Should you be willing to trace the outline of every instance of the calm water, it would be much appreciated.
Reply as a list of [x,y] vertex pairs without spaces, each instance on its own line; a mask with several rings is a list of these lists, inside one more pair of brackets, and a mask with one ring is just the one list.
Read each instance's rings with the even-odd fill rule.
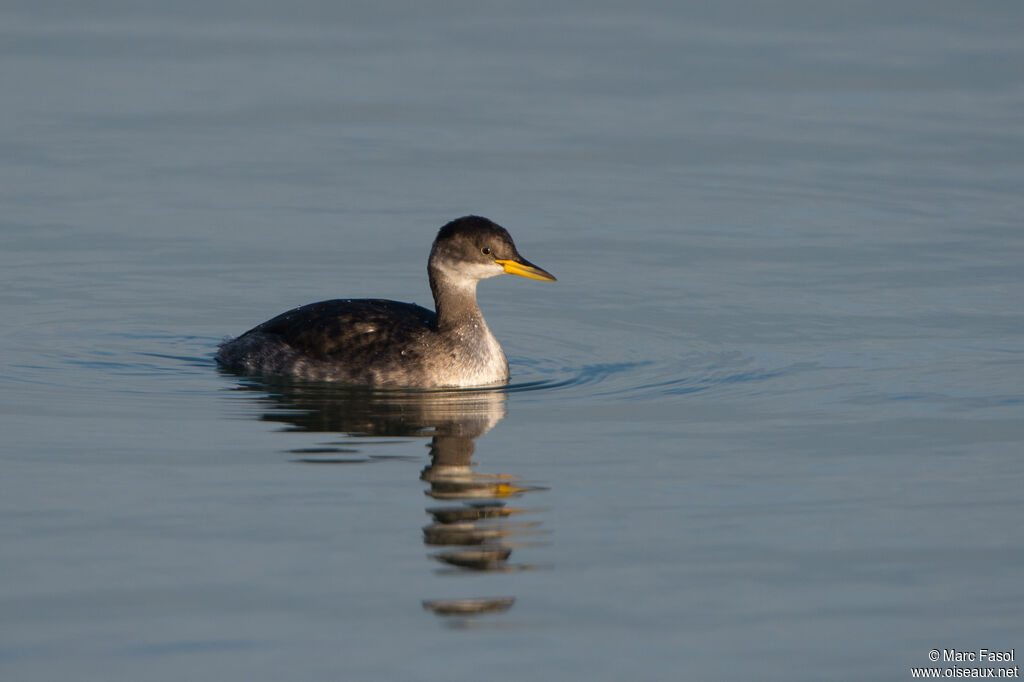
[[[907,679],[932,649],[1024,648],[1024,459],[1024,42],[1020,4],[794,2],[752,3],[550,7],[546,4],[338,7],[268,3],[4,3],[0,10],[0,433],[0,675],[5,680],[737,680]],[[555,285],[507,277],[481,284],[480,303],[513,364],[510,389],[449,394],[371,393],[223,375],[211,361],[216,343],[294,305],[339,296],[378,296],[429,303],[424,261],[437,226],[472,211],[508,226],[525,256],[560,277]],[[489,613],[445,613],[479,597]]]

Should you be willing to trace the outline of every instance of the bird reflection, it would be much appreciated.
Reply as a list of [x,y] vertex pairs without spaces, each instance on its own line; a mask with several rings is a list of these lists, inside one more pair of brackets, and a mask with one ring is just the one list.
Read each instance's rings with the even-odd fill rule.
[[[541,532],[539,521],[520,520],[525,514],[538,511],[508,504],[544,487],[525,484],[515,475],[474,471],[475,440],[493,428],[506,415],[506,393],[500,390],[422,391],[384,391],[367,388],[351,388],[287,379],[241,378],[238,390],[258,392],[260,420],[283,423],[289,431],[335,433],[339,439],[289,451],[296,462],[310,464],[356,464],[393,459],[406,460],[419,458],[371,454],[366,451],[416,438],[429,438],[430,460],[419,476],[428,486],[424,493],[439,505],[426,507],[432,521],[423,528],[423,543],[434,550],[429,557],[442,565],[436,571],[444,576],[530,570],[539,566],[513,563],[512,556],[516,548],[536,543],[535,539]],[[509,610],[516,599],[510,596],[423,600],[423,607],[459,626],[466,626],[466,618]]]

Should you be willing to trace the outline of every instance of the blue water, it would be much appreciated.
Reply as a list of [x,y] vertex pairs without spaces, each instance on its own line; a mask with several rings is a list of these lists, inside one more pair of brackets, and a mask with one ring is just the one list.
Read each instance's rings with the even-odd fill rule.
[[[908,679],[932,649],[1024,649],[1024,529],[1024,229],[1024,13],[1016,3],[784,3],[507,5],[188,3],[3,4],[0,16],[0,474],[0,676],[5,680],[514,680],[793,680]],[[480,303],[513,368],[509,388],[455,393],[370,392],[234,377],[212,362],[217,343],[293,306],[326,298],[372,296],[430,304],[424,262],[437,227],[464,213],[481,213],[509,228],[524,256],[558,276],[557,284],[503,277],[480,284]],[[427,511],[482,506],[508,514],[459,526],[436,522]],[[443,614],[430,605],[492,598],[490,613]]]

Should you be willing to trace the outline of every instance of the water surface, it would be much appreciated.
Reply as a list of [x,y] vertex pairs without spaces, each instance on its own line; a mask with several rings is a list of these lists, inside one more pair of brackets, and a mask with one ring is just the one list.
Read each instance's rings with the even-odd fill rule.
[[[1024,412],[1024,233],[1020,225],[1024,163],[1022,16],[1015,4],[889,3],[826,4],[791,1],[768,8],[759,3],[598,5],[433,8],[205,3],[41,7],[9,2],[0,12],[0,197],[0,393],[2,549],[0,671],[7,680],[354,679],[907,679],[931,649],[1021,648]],[[384,297],[429,304],[424,262],[436,228],[472,211],[507,226],[524,255],[560,278],[554,285],[503,277],[480,285],[481,306],[512,362],[513,383],[503,391],[377,393],[237,377],[215,368],[216,344],[292,306],[333,297]]]

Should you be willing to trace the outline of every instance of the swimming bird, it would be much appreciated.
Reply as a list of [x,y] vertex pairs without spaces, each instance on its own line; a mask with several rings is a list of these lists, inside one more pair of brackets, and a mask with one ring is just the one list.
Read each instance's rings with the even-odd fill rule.
[[285,376],[367,386],[431,388],[449,388],[493,385],[508,382],[509,368],[505,354],[484,320],[475,296],[479,280],[507,273],[543,281],[557,281],[553,275],[522,258],[507,230],[488,219],[472,215],[453,220],[440,229],[431,248],[427,270],[436,311],[413,304],[381,299],[337,299],[305,305],[281,314],[220,345],[216,359],[227,368],[250,375]]

